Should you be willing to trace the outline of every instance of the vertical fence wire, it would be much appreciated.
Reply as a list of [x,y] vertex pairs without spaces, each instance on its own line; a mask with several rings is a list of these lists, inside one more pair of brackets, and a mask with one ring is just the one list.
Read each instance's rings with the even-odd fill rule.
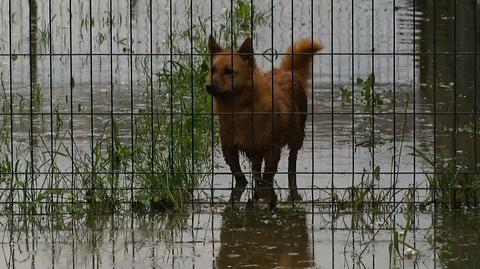
[[[52,1],[50,0],[48,2],[48,32],[49,36],[48,41],[49,50],[48,54],[49,60],[49,101],[50,136],[50,153],[49,151],[50,162],[49,160],[50,165],[48,168],[49,176],[48,189],[54,189],[54,177],[57,177],[54,174],[56,171],[55,149],[54,148],[56,133],[53,128],[53,73],[52,69],[53,65],[52,58],[53,53],[52,46],[52,40],[53,36],[52,31]],[[51,264],[52,268],[55,268],[55,259],[52,257],[56,256],[55,237],[53,233],[50,234],[52,256],[51,260]],[[58,194],[53,195],[52,192],[49,199],[53,202],[54,200],[54,195],[56,200],[54,203],[58,203]],[[52,204],[47,207],[47,213],[53,213],[54,209],[53,204]],[[53,219],[50,219],[49,223],[52,228],[53,226]],[[58,118],[58,111],[55,112]]]
[[[311,166],[310,197],[311,201],[310,205],[311,209],[310,213],[311,217],[310,229],[311,239],[311,248],[315,250],[315,235],[314,231],[315,219],[315,214],[314,202],[315,198],[314,194],[315,184],[315,169],[314,140],[315,142],[314,135],[315,130],[314,119],[315,112],[314,107],[315,101],[314,94],[314,90],[313,90],[315,86],[314,81],[314,61],[312,58],[311,67],[311,79],[310,86],[311,84],[310,96],[311,108],[310,106],[311,114]],[[310,33],[311,45],[313,48],[314,42],[314,15],[315,11],[314,0],[310,0],[310,19],[311,23],[310,28]],[[315,252],[313,252],[313,260],[315,260]]]
[[[250,91],[252,95],[252,104],[250,110],[250,115],[251,119],[250,121],[251,129],[250,134],[252,141],[253,141],[255,133],[255,101],[253,77],[254,76],[253,63],[250,69],[251,70],[250,74],[249,74],[252,79],[251,80],[249,92]],[[252,46],[256,43],[256,39],[254,35],[254,28],[253,19],[255,14],[254,11],[254,1],[250,0],[250,19],[249,24],[250,31],[249,36],[251,37],[252,41]],[[256,177],[254,169],[256,169],[254,165],[249,166],[253,169],[250,177],[251,179],[251,185],[253,190],[255,190],[255,183]],[[253,200],[255,199],[254,194],[251,199]],[[256,147],[252,144],[253,148],[254,151]],[[251,57],[255,57],[255,53]]]
[[[433,1],[433,38],[433,139],[433,153],[433,178],[437,177],[437,85],[436,81],[437,73],[437,49],[436,45],[437,37],[437,31],[436,27],[437,23],[437,8],[436,1]],[[435,216],[437,209],[436,203],[434,203],[433,208],[433,213],[431,218],[433,226],[433,235],[434,267],[436,267],[437,258],[436,241],[436,233]],[[437,186],[438,185],[434,184],[433,189],[433,200],[436,201],[437,190]]]
[[[477,163],[478,161],[478,157],[477,153],[478,149],[477,131],[478,119],[478,112],[477,108],[478,104],[478,90],[479,92],[478,83],[479,78],[478,65],[479,52],[478,49],[479,39],[478,35],[479,29],[479,25],[477,20],[478,12],[480,12],[479,6],[479,2],[475,0],[474,9],[474,34],[473,32],[474,38],[474,78],[475,76],[474,83],[474,141],[475,146],[474,149],[474,174],[477,175],[478,173],[478,167]],[[477,197],[477,193],[480,193],[480,191],[475,191],[473,196]],[[477,200],[475,197],[475,202]]]
[[334,50],[335,52],[334,43],[334,0],[331,0],[330,3],[330,46],[330,99],[331,97],[330,104],[330,131],[331,153],[330,151],[331,156],[330,163],[331,161],[330,187],[331,205],[332,211],[336,202],[334,198],[335,194],[335,160],[334,162],[335,154],[335,148],[334,117],[335,113],[334,106],[334,65],[333,67],[334,59]]
[[114,183],[117,179],[116,180],[117,172],[115,166],[115,155],[117,154],[116,150],[115,139],[116,139],[115,134],[116,124],[114,116],[114,90],[113,61],[113,23],[113,13],[112,0],[109,0],[108,15],[109,24],[108,22],[109,40],[109,56],[110,72],[109,77],[110,81],[110,105],[109,109],[110,115],[110,141],[110,154],[112,157],[110,161],[110,174],[109,176],[112,183],[110,185],[110,194],[113,199],[116,195],[114,192],[118,191],[114,189],[119,187]]
[[[290,24],[291,22],[290,41],[290,45],[292,49],[290,52],[291,54],[293,64],[295,59],[294,40],[295,36],[294,35],[294,0],[291,0],[291,14],[291,18]],[[289,113],[291,118],[292,122],[294,121],[294,107],[293,107],[295,95],[295,72],[293,72],[294,68],[292,65],[291,80],[291,85],[290,85],[292,92],[291,90],[290,101],[290,106],[291,112]],[[272,131],[272,138],[275,135],[273,129]],[[291,123],[290,122],[290,126],[292,127],[295,125]],[[275,114],[275,112],[272,108],[272,113]],[[272,99],[272,103],[276,102],[274,101],[276,100]],[[274,119],[272,116],[272,121],[273,123]],[[272,85],[272,92],[273,90],[273,83]],[[272,180],[273,182],[273,177],[272,176]],[[274,185],[273,183],[271,184]]]
[[[370,174],[372,182],[370,187],[371,191],[372,206],[375,199],[375,190],[376,190],[374,181],[375,175],[376,166],[375,151],[375,145],[376,141],[375,136],[375,113],[376,105],[374,100],[375,94],[375,61],[376,59],[375,54],[376,50],[375,45],[375,0],[371,0],[371,37],[371,73],[373,76],[373,82],[371,87],[372,95],[371,108],[369,108],[370,125],[369,128],[371,128],[370,138],[371,142],[371,148],[369,148],[371,156],[371,170]],[[371,221],[373,226],[377,215],[375,211],[372,211]],[[375,255],[375,251],[372,254],[372,267],[375,268],[375,261],[376,263]]]
[[[229,28],[229,35],[226,39],[228,38],[230,47],[233,48],[236,46],[234,36],[234,4],[233,0],[230,0],[230,7],[228,11],[229,13],[229,22],[228,20]],[[239,157],[235,155],[234,161],[236,162],[234,166],[239,166],[232,169],[230,168],[232,175],[230,176],[231,180],[231,189],[232,191],[236,190],[237,186],[236,178],[241,175],[241,166],[239,162]],[[233,129],[232,133],[235,134],[235,128],[236,130],[235,121],[235,113],[236,113],[234,105],[234,100],[230,99],[228,100],[230,111],[229,109],[230,124],[229,128]],[[229,56],[230,56],[230,69],[233,70],[233,63],[234,55],[232,50]],[[233,85],[233,75],[227,82]],[[223,141],[220,141],[221,146],[223,152],[224,143]],[[228,166],[231,166],[231,163],[227,163]],[[229,146],[235,147],[235,145],[231,145]],[[230,199],[234,198],[230,195]],[[233,202],[233,200],[229,200],[229,202]],[[232,154],[230,151],[229,155]]]
[[[408,113],[407,115],[412,116],[412,146],[413,152],[416,152],[416,139],[417,123],[416,119],[417,115],[416,110],[417,99],[416,78],[417,78],[416,65],[417,58],[416,56],[417,48],[416,44],[417,40],[417,32],[416,34],[417,27],[417,23],[416,16],[417,10],[416,8],[417,4],[417,0],[413,0],[413,20],[412,47],[413,45],[412,54],[412,74],[413,78],[412,83],[413,87],[412,88],[412,101],[413,109],[412,113]],[[413,160],[413,187],[412,185],[413,191],[411,199],[413,200],[413,204],[416,205],[417,193],[417,179],[416,174],[417,154],[413,154],[412,158]],[[417,227],[417,222],[416,209],[414,206],[413,210],[412,223],[412,228],[414,231]],[[414,240],[414,246],[416,249],[416,233],[413,234]],[[407,109],[408,112],[408,106]]]
[[[130,146],[132,150],[135,148],[135,123],[136,119],[134,115],[134,90],[133,69],[134,65],[133,50],[133,44],[134,40],[133,35],[133,1],[129,1],[129,12],[128,16],[129,20],[128,29],[129,40],[128,47],[129,45],[128,58],[129,80],[129,90],[130,96],[129,100],[130,110],[129,114],[130,118]],[[130,195],[130,204],[134,205],[134,186],[136,178],[134,162],[134,154],[130,154],[130,161],[132,164],[130,168],[130,174],[131,172],[129,189]],[[130,226],[133,231],[133,223],[134,225],[133,210],[131,216]],[[132,258],[135,254],[135,248],[132,248]],[[132,233],[133,242],[135,242],[134,238],[134,234]]]
[[[271,91],[271,107],[272,105],[271,112],[271,132],[272,138],[274,135],[274,117],[275,105],[274,100],[275,82],[273,73],[272,72],[271,81],[271,86],[272,84]],[[274,0],[271,0],[271,23],[272,27],[271,32],[271,48],[272,52],[271,61],[271,67],[273,71],[274,65],[274,58],[273,54],[274,50],[274,43],[275,45],[274,38]],[[293,23],[292,26],[293,28]]]
[[[172,0],[169,0],[169,41],[168,39],[169,45],[169,54],[170,52],[169,59],[170,62],[169,66],[170,78],[169,84],[170,82],[170,143],[169,160],[170,178],[173,179],[177,176],[174,167],[175,149],[174,130],[174,97],[173,74],[173,61],[174,63],[173,54],[174,54],[173,49],[174,44],[173,35],[173,8]],[[152,86],[153,90],[153,67],[151,72]]]
[[[457,82],[457,59],[458,61],[457,52],[457,0],[453,0],[453,16],[452,14],[453,20],[453,51],[448,51],[453,54],[453,58],[451,55],[449,60],[452,60],[453,69],[453,116],[451,111],[449,111],[448,115],[453,117],[453,127],[451,131],[453,148],[452,157],[455,162],[459,161],[458,160],[457,155],[457,135],[458,121],[457,116],[458,118],[457,111],[458,107],[457,88],[458,87]],[[456,185],[453,188],[453,197],[456,197],[457,189]],[[469,172],[468,170],[463,172]]]
[[[371,177],[373,181],[375,174],[376,165],[375,152],[375,145],[376,141],[375,136],[375,113],[376,105],[374,101],[372,101],[371,109],[369,115],[370,119],[371,137],[371,146],[372,144],[371,153]],[[375,82],[375,59],[376,61],[375,54],[376,51],[375,44],[375,0],[371,0],[371,62],[372,60],[371,67],[371,74],[373,74],[373,81]],[[371,194],[372,202],[375,201],[375,184],[371,184]],[[372,96],[374,99],[375,93],[375,84],[376,83],[372,83]]]
[[[150,93],[150,112],[150,136],[151,142],[150,157],[150,177],[154,178],[157,171],[155,168],[156,141],[154,130],[155,128],[154,121],[156,118],[154,111],[154,95],[155,97],[153,86],[153,55],[154,51],[153,44],[153,1],[149,0],[149,14],[148,12],[149,20],[149,56],[149,69],[150,69],[148,82]],[[170,164],[171,151],[172,145],[168,149],[168,159]],[[171,93],[170,91],[170,99],[171,97]],[[170,114],[173,112],[170,110]],[[171,139],[170,142],[174,142]],[[171,175],[170,173],[167,177]],[[171,20],[171,17],[168,19]],[[171,61],[171,54],[170,59]],[[168,43],[171,44],[171,42]]]
[[[355,162],[356,161],[355,154],[356,150],[356,146],[355,138],[356,140],[355,119],[355,107],[356,89],[354,81],[355,75],[355,36],[355,0],[351,0],[351,50],[351,85],[350,83],[351,89],[351,139],[351,185],[350,198],[353,209],[356,205],[355,178]],[[351,238],[352,245],[352,252],[356,252],[356,247],[355,243],[356,237],[356,233],[355,229],[352,229],[352,240]],[[352,218],[350,223],[351,227],[354,227],[354,219]]]
[[[90,74],[89,73],[90,83],[90,144],[91,142],[90,148],[91,152],[90,153],[90,158],[91,165],[90,178],[94,178],[96,176],[95,155],[94,156],[95,147],[94,140],[95,142],[94,133],[94,102],[93,104],[94,97],[93,90],[94,92],[93,79],[93,28],[92,1],[93,0],[89,0],[89,13],[88,20],[87,24],[89,29],[89,53],[87,56],[89,60]],[[87,199],[92,199],[95,193],[95,189],[94,180],[92,180],[91,184],[91,188],[87,194]]]
[[[48,169],[49,174],[48,179],[49,177],[48,188],[52,190],[53,186],[55,169],[54,145],[55,135],[53,128],[53,76],[52,65],[53,67],[52,57],[53,53],[52,48],[52,17],[51,13],[52,5],[51,0],[48,0],[48,17],[49,21],[48,26],[48,32],[49,36],[48,41],[49,50],[48,54],[49,60],[49,102],[50,110],[49,108],[50,130],[50,148],[49,153],[50,161],[50,165]],[[53,201],[53,194],[50,194],[50,200]],[[52,204],[49,209],[51,213],[53,210]],[[58,195],[55,195],[55,199],[56,197],[58,203]]]
[[[191,172],[186,176],[189,178],[193,178],[196,176],[195,171],[195,148],[194,133],[195,121],[194,110],[195,112],[194,103],[194,79],[193,65],[194,57],[193,55],[194,51],[193,28],[193,0],[190,0],[188,10],[189,8],[189,25],[190,29],[189,33],[190,45],[190,63],[189,61],[190,69],[190,74],[191,78],[190,85],[190,96],[191,100],[190,107],[191,111],[190,115],[191,119],[191,130],[190,128],[191,136]],[[191,214],[191,232],[190,234],[193,241],[195,237],[195,214]],[[191,189],[191,195],[190,200],[191,206],[193,209],[195,205],[194,203],[195,199],[194,186],[189,186]],[[192,246],[192,252],[195,253],[195,242]]]
[[[314,80],[314,60],[312,60],[311,70],[310,70],[312,74],[311,83],[310,99],[311,107],[310,105],[311,115],[311,148],[311,180],[310,182],[311,186],[310,190],[311,204],[310,203],[312,216],[311,223],[313,228],[314,222],[315,224],[314,217],[314,202],[315,198],[314,194],[315,184],[315,157],[314,144],[315,140],[314,136],[315,132],[315,127],[314,123],[315,113],[314,107],[315,102],[314,87],[315,87]],[[314,1],[312,0],[310,2],[310,22],[311,20],[310,31],[311,45],[313,48],[314,40],[314,16],[315,10]],[[314,245],[314,240],[312,237],[312,248]]]
[[[13,95],[13,90],[12,81],[13,75],[12,68],[13,70],[12,37],[12,0],[8,0],[8,17],[9,27],[8,31],[9,41],[9,55],[8,59],[9,71],[9,96],[10,100],[9,105],[10,131],[10,168],[11,172],[10,177],[9,197],[10,207],[10,220],[7,225],[8,230],[13,230],[14,226],[14,221],[13,221],[15,213],[14,196],[14,178],[17,176],[14,172],[14,134],[13,130],[14,128]],[[15,248],[10,248],[7,264],[10,268],[15,259]],[[10,233],[8,240],[9,243],[13,242],[14,238],[14,234]]]
[[355,194],[354,190],[355,184],[355,140],[356,135],[355,126],[355,102],[356,94],[355,90],[356,90],[354,81],[355,75],[355,11],[354,13],[355,7],[355,0],[351,0],[351,61],[351,82],[350,86],[352,91],[350,103],[351,107],[351,173],[351,186],[350,198],[352,202],[352,206],[355,207]]
[[[72,26],[72,0],[69,0],[68,7],[69,24],[68,29],[69,33],[68,38],[68,51],[69,49],[68,57],[69,63],[68,61],[69,67],[69,93],[70,97],[69,99],[70,111],[69,115],[70,119],[69,123],[70,139],[70,153],[71,151],[70,162],[71,168],[70,175],[71,179],[70,186],[70,197],[75,198],[77,194],[76,189],[75,171],[74,152],[74,140],[75,136],[74,129],[74,123],[75,121],[73,109],[74,105],[73,104],[73,89],[74,85],[73,72],[73,57]],[[71,199],[70,204],[73,205],[75,200],[76,199]]]
[[[190,22],[189,20],[190,28],[189,34],[190,36],[190,73],[191,79],[190,83],[191,90],[190,88],[191,108],[191,130],[190,128],[191,134],[191,144],[192,142],[191,149],[191,172],[188,176],[192,178],[196,176],[195,171],[195,143],[194,139],[195,119],[194,110],[195,112],[194,103],[194,82],[193,80],[194,76],[193,67],[194,55],[193,57],[194,51],[193,28],[193,0],[189,0],[189,12]],[[195,237],[194,227],[195,229],[195,214],[192,214],[191,219],[191,237],[193,241]],[[194,186],[191,186],[191,205],[193,209],[195,205],[194,203],[195,199]],[[195,242],[192,246],[192,252],[195,253]]]
[[[210,148],[211,156],[210,155],[211,160],[210,173],[211,173],[210,188],[210,204],[213,205],[214,203],[214,173],[215,165],[214,154],[215,138],[214,131],[215,133],[214,126],[214,115],[213,100],[213,96],[209,97],[211,105],[210,108],[210,122],[211,126],[210,131],[211,141],[211,150]],[[215,221],[215,215],[212,211],[211,215],[210,228],[210,233],[212,240],[212,267],[215,268],[215,257],[216,259],[215,252],[216,248],[215,239],[215,233],[214,229]],[[210,31],[210,36],[214,36],[213,25],[213,0],[209,0],[209,20],[210,26],[209,33]],[[209,62],[211,67],[213,64],[213,60],[210,56]],[[212,73],[209,74],[211,81],[212,77]]]
[[12,83],[13,75],[12,69],[13,71],[12,48],[12,10],[11,6],[12,4],[12,0],[9,0],[8,5],[9,30],[8,36],[9,34],[9,57],[8,61],[9,61],[9,96],[10,100],[9,105],[10,134],[10,171],[11,169],[10,179],[9,196],[11,212],[11,216],[12,220],[15,212],[14,205],[14,189],[13,184],[15,176],[14,169],[13,170],[14,164],[14,123],[13,100],[13,87]]
[[[210,158],[211,158],[210,172],[211,176],[210,185],[210,204],[214,204],[214,171],[215,165],[214,152],[215,138],[214,131],[215,133],[214,122],[215,122],[214,115],[213,100],[213,96],[209,96],[210,102],[212,104],[210,107],[210,121],[211,129],[210,127],[211,143],[211,148],[210,150],[211,154]],[[213,0],[210,0],[209,18],[210,26],[209,33],[210,31],[210,36],[214,36],[213,25]],[[209,62],[211,67],[213,63],[213,60],[211,56]],[[210,80],[212,75],[210,73]]]
[[[334,42],[334,0],[330,0],[330,20],[329,24],[330,28],[330,79],[330,96],[331,100],[330,105],[330,133],[331,153],[330,160],[331,164],[330,169],[330,186],[331,212],[334,216],[334,210],[336,201],[335,196],[335,162],[334,158],[335,156],[334,115],[335,115],[334,110],[334,55],[335,51]],[[331,227],[331,241],[332,269],[335,268],[335,234],[336,226],[332,216]],[[314,151],[314,147],[312,150]]]
[[[189,31],[190,39],[190,77],[191,75],[190,88],[191,86],[190,92],[191,104],[190,102],[191,112],[191,130],[190,128],[191,134],[191,144],[192,142],[191,149],[191,173],[187,176],[193,178],[196,176],[195,169],[195,142],[194,138],[195,124],[195,111],[194,102],[195,98],[194,93],[194,69],[193,64],[194,58],[193,54],[194,54],[193,26],[193,0],[190,0],[189,4],[190,28],[190,33]],[[192,209],[194,206],[194,201],[195,199],[193,190],[194,186],[188,187],[192,189],[191,192],[191,203]],[[192,215],[192,225],[194,220]]]
[[[70,137],[70,150],[71,154],[70,158],[71,172],[70,194],[69,194],[71,198],[70,205],[73,206],[75,202],[75,197],[77,197],[77,190],[75,182],[76,182],[75,177],[76,178],[74,158],[74,141],[75,137],[74,128],[74,123],[75,121],[73,109],[73,89],[74,85],[73,70],[73,54],[72,21],[73,14],[72,7],[72,0],[69,0],[68,5],[69,27],[68,25],[69,36],[68,34],[69,70],[69,92],[70,96],[69,100],[70,110],[70,119],[69,123]],[[76,259],[76,241],[75,237],[72,237],[72,268],[75,269]],[[71,229],[72,234],[76,229],[76,222],[73,222]]]
[[32,17],[37,17],[36,13],[37,9],[36,2],[31,0],[29,2],[29,16],[30,20],[29,39],[29,73],[30,71],[29,77],[30,81],[29,90],[29,105],[30,107],[29,114],[30,123],[29,140],[30,150],[29,148],[30,158],[30,162],[28,165],[29,174],[30,178],[30,194],[31,200],[34,200],[36,195],[35,194],[36,184],[34,166],[34,151],[33,147],[34,143],[33,130],[33,119],[34,121],[33,112],[33,89],[36,85],[34,84],[36,79],[34,75],[36,71],[35,67],[36,55],[36,28],[36,21],[33,21]]
[[[396,86],[396,15],[395,11],[396,7],[396,0],[392,0],[392,24],[393,28],[392,35],[393,42],[392,43],[392,55],[388,57],[392,60],[392,70],[393,92],[393,96],[392,100],[393,106],[393,127],[393,160],[392,162],[394,168],[390,170],[393,171],[393,175],[390,175],[390,188],[392,189],[393,197],[393,203],[396,208],[396,200],[397,170],[400,166],[400,156],[397,163],[397,141],[396,114],[396,101],[397,97]],[[394,221],[392,222],[396,223],[396,218],[395,214],[393,217]],[[408,114],[404,113],[404,117],[407,117]],[[403,140],[403,134],[402,137],[402,142]],[[401,147],[399,150],[401,151]],[[407,103],[408,106],[408,100]]]

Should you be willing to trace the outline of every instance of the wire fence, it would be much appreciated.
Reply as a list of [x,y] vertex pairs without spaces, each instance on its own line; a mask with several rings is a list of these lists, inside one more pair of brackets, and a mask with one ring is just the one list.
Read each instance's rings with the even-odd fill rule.
[[[175,207],[184,204],[211,204],[228,202],[234,179],[221,154],[218,117],[223,115],[213,108],[214,99],[205,91],[212,56],[207,45],[208,36],[213,35],[221,46],[238,48],[246,37],[253,37],[254,56],[259,67],[266,71],[278,66],[283,57],[288,57],[287,48],[302,38],[322,41],[326,49],[313,54],[304,144],[299,153],[296,174],[301,203],[355,210],[412,204],[424,208],[439,204],[446,207],[477,206],[480,192],[478,149],[478,103],[478,1],[436,1],[184,1],[5,1],[1,1],[2,25],[0,47],[2,93],[0,173],[1,203],[11,214],[36,214],[40,212],[82,212],[91,209],[109,212]],[[281,203],[287,202],[288,191],[287,150],[284,150],[275,179],[275,190]],[[242,202],[254,198],[254,179],[248,159],[240,157],[241,167],[250,182]],[[253,110],[238,113],[253,117]]]
[[[111,268],[122,267],[223,268],[254,265],[266,268],[312,268],[316,267],[405,268],[478,267],[478,210],[480,194],[479,91],[479,2],[475,0],[294,0],[160,0],[81,0],[34,0],[24,1],[0,0],[0,221],[4,262],[7,268]],[[299,80],[297,72],[265,74],[264,86],[272,108],[235,110],[238,100],[230,97],[226,112],[218,108],[219,102],[207,89],[214,81],[215,58],[226,51],[212,51],[209,35],[223,48],[239,48],[251,36],[253,51],[247,53],[264,72],[281,67],[283,59],[309,56],[314,60],[302,62],[312,74],[308,81],[306,112],[275,110],[277,92],[286,89],[294,94]],[[262,183],[256,179],[272,177],[266,154],[263,177],[257,165],[249,163],[257,154],[239,154],[238,166],[228,164],[225,146],[237,145],[221,135],[222,126],[235,137],[246,130],[254,149],[263,136],[274,140],[292,131],[292,127],[276,133],[273,127],[277,118],[289,119],[306,115],[305,138],[296,158],[296,170],[290,170],[289,147],[283,148],[272,185],[278,204],[274,211],[230,209],[228,205],[242,171],[248,183],[237,204],[253,207]],[[303,39],[322,42],[324,50],[298,54],[287,49]],[[223,81],[228,87],[251,74],[241,74],[236,62],[227,60],[231,80]],[[299,198],[292,202],[290,179],[295,174]],[[242,90],[245,95],[257,87],[252,78]],[[259,118],[266,119],[255,129],[241,120],[253,121]],[[233,119],[227,129],[221,117]],[[297,97],[285,98],[293,104]]]

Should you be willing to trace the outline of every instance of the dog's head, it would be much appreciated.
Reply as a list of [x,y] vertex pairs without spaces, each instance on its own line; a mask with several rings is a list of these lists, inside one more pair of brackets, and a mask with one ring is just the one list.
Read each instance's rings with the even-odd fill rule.
[[210,71],[206,86],[206,89],[209,94],[215,97],[225,97],[234,95],[251,82],[252,74],[252,69],[254,65],[253,48],[252,40],[249,36],[237,50],[231,49],[224,49],[218,44],[212,36],[210,36],[208,42],[208,47],[211,54]]

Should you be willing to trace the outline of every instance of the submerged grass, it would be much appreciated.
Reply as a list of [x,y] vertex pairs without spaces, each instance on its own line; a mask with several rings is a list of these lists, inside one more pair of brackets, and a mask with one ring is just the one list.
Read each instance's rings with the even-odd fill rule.
[[[355,211],[361,211],[366,209],[379,210],[384,206],[389,204],[384,201],[391,200],[397,193],[393,190],[395,183],[395,179],[391,179],[392,189],[388,190],[380,188],[381,174],[383,168],[373,161],[377,147],[385,144],[385,140],[380,134],[374,133],[375,109],[382,106],[385,103],[380,94],[374,91],[375,83],[375,75],[371,74],[365,79],[357,78],[356,82],[359,88],[359,93],[355,94],[349,87],[340,87],[340,97],[342,106],[353,105],[360,107],[367,116],[361,120],[365,128],[358,133],[355,137],[355,151],[362,150],[366,150],[369,158],[369,166],[363,168],[359,183],[351,186],[348,191],[342,194],[334,193],[331,198],[339,211],[351,209]],[[392,172],[398,168],[397,166],[400,156],[393,156],[391,168]],[[402,133],[402,143],[400,147],[400,153],[403,143],[403,139],[405,123]]]

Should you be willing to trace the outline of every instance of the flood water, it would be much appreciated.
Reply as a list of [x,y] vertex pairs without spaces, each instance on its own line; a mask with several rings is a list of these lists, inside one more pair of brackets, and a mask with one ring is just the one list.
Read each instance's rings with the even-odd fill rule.
[[[130,215],[77,220],[70,216],[35,216],[26,220],[21,217],[0,219],[2,239],[1,268],[324,268],[480,268],[480,213],[475,209],[414,211],[412,225],[404,241],[418,250],[418,254],[401,258],[408,247],[401,245],[401,255],[388,251],[395,231],[403,231],[409,214],[399,209],[382,214],[366,212],[348,213],[327,210],[308,201],[321,201],[333,194],[341,196],[351,187],[361,182],[363,168],[373,166],[381,167],[377,188],[393,187],[391,172],[395,171],[396,199],[401,200],[412,186],[416,186],[414,202],[424,201],[427,196],[425,172],[433,171],[426,161],[412,154],[414,148],[427,153],[456,159],[473,173],[480,171],[478,136],[480,132],[479,61],[479,4],[474,0],[417,0],[293,1],[275,0],[271,11],[271,1],[253,1],[257,9],[271,14],[271,25],[257,27],[256,52],[263,52],[273,47],[281,53],[296,39],[311,36],[323,42],[327,48],[315,57],[305,143],[297,165],[300,192],[306,204],[295,209],[283,208],[267,214],[264,210],[242,209],[231,212],[218,204],[195,206],[194,213],[147,216]],[[6,93],[14,95],[12,145],[28,143],[31,132],[41,134],[49,146],[52,132],[50,113],[54,110],[65,123],[72,121],[75,145],[87,151],[91,148],[91,135],[98,138],[114,112],[123,141],[131,141],[131,112],[139,113],[148,105],[142,88],[146,85],[144,59],[152,59],[152,74],[159,72],[170,56],[166,45],[171,19],[178,28],[189,26],[184,13],[190,3],[182,1],[152,1],[152,23],[150,17],[149,1],[144,0],[130,1],[112,1],[113,28],[109,28],[110,1],[29,1],[14,1],[0,0],[0,68]],[[375,90],[384,101],[375,111],[373,128],[363,107],[342,102],[340,88],[345,87],[360,91],[356,78],[366,78],[375,72]],[[210,152],[220,167],[194,198],[200,202],[222,202],[228,199],[231,176],[216,146]],[[195,0],[193,14],[203,18],[213,15],[214,20],[222,20],[222,12],[230,7],[230,1],[209,1]],[[33,117],[29,112],[31,83],[40,84],[43,90],[40,109]],[[287,164],[284,152],[276,179],[277,187],[287,187]],[[355,146],[369,139],[371,133],[382,143],[370,154],[367,148]],[[59,156],[60,171],[71,172],[70,158]],[[36,21],[38,32],[33,39],[29,35],[29,22]],[[269,69],[272,63],[258,56],[260,66]],[[185,54],[175,57],[190,57],[190,44],[185,44]],[[95,22],[90,32],[88,24],[91,9]],[[279,189],[279,198],[284,201],[288,193]],[[70,143],[70,136],[60,136],[59,140]],[[62,131],[69,132],[69,124],[64,124]],[[131,36],[133,56],[129,55]],[[71,93],[72,76],[75,86]],[[250,167],[244,161],[244,171]],[[3,112],[0,118],[10,117]]]
[[263,210],[237,210],[233,212],[220,208],[206,208],[194,214],[175,214],[171,215],[96,217],[92,219],[80,220],[64,219],[62,223],[39,217],[24,223],[19,221],[14,228],[2,232],[2,262],[6,268],[389,268],[389,263],[394,268],[476,268],[480,262],[480,240],[477,227],[480,223],[479,211],[457,211],[430,213],[416,212],[414,219],[414,228],[407,232],[405,241],[417,250],[419,254],[409,254],[409,247],[400,246],[399,253],[393,251],[390,256],[389,248],[392,241],[394,227],[398,229],[406,222],[407,214],[358,214],[334,213],[308,208],[280,208],[274,213]]

